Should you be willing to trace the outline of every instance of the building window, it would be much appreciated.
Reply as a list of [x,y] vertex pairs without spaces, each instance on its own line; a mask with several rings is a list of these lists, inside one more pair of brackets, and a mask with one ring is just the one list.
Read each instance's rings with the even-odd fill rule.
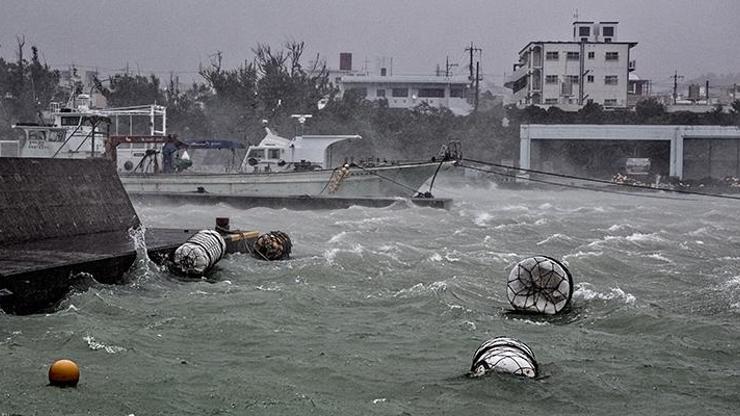
[[616,106],[617,104],[617,100],[615,99],[605,99],[604,101],[604,105],[607,106]]
[[581,26],[578,30],[578,35],[582,37],[589,37],[590,35],[590,27],[585,26]]
[[392,91],[392,96],[397,98],[401,97],[405,98],[408,97],[408,88],[393,88]]
[[588,52],[588,59],[595,59],[595,52],[591,51],[592,52]]
[[602,35],[605,37],[613,37],[614,35],[614,29],[616,29],[612,26],[605,26],[603,27],[602,28]]
[[450,89],[450,97],[453,98],[464,98],[464,88],[460,87],[454,87]]
[[593,75],[589,75],[587,76],[587,80],[589,83],[593,83],[594,81],[594,77]]
[[618,76],[614,75],[609,75],[605,76],[605,85],[618,85]]
[[377,93],[376,91],[377,97],[384,97],[386,96],[386,92],[385,89],[377,89]]
[[558,104],[558,99],[556,98],[546,98],[544,104],[550,104],[548,105]]
[[354,94],[359,97],[367,97],[367,88],[358,87],[354,88],[351,88],[347,90],[352,94]]
[[555,51],[549,51],[551,52],[546,52],[546,60],[559,60],[559,52]]
[[608,38],[604,38],[604,42],[606,43],[610,43],[612,42],[612,38],[606,37]]
[[268,159],[280,159],[280,154],[281,150],[279,149],[268,149]]
[[558,82],[558,75],[546,75],[545,79],[545,83],[548,84],[557,84]]
[[440,88],[420,88],[419,91],[419,95],[418,93],[419,98],[444,98],[445,96],[445,90]]
[[578,52],[567,52],[567,60],[579,60],[580,57],[580,53]]
[[567,75],[566,77],[566,81],[571,82],[569,83],[575,84],[579,82],[579,76],[577,75]]
[[606,61],[618,61],[619,59],[619,53],[617,52],[606,52]]

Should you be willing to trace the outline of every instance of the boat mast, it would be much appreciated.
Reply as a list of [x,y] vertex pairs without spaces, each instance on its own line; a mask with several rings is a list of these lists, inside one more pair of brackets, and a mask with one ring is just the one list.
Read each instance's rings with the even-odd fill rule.
[[312,118],[312,114],[293,114],[292,113],[291,118],[297,118],[300,125],[300,136],[303,137],[304,133],[304,125],[306,121],[308,118]]

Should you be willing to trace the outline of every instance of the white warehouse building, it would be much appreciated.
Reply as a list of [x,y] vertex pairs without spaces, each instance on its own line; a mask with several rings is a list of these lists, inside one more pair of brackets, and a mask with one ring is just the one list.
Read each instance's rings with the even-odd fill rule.
[[573,41],[534,41],[527,44],[519,53],[519,60],[514,66],[514,73],[505,86],[512,89],[516,103],[520,106],[537,105],[556,106],[566,110],[576,110],[590,101],[608,107],[628,107],[628,93],[629,73],[635,69],[635,62],[630,59],[630,50],[638,44],[634,42],[619,42],[617,36],[618,22],[606,22],[578,21],[573,23]]

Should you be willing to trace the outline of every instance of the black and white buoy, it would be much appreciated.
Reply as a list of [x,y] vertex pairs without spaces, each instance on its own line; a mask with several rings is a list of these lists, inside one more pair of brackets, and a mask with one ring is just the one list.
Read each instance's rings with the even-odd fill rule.
[[538,374],[538,366],[532,351],[527,345],[518,339],[507,337],[496,337],[483,342],[474,353],[472,365],[470,371],[472,377],[479,377],[491,371],[511,374],[531,378],[535,378]]
[[514,310],[525,312],[533,312],[552,315],[560,312],[569,305],[573,291],[573,280],[569,270],[560,262],[547,256],[537,256],[527,258],[519,262],[510,272],[507,284],[507,297]]
[[223,256],[226,250],[226,243],[223,238],[217,231],[211,230],[202,230],[191,237],[174,252],[173,261],[175,271],[188,275],[198,276],[202,275],[213,267]]

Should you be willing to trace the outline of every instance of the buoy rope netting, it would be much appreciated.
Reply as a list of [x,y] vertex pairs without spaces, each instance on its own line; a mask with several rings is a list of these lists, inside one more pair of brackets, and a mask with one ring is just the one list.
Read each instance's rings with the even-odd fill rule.
[[560,262],[552,258],[544,256],[535,256],[521,260],[510,272],[507,282],[507,298],[514,309],[518,311],[539,313],[552,315],[560,312],[568,306],[572,297],[573,289],[573,278],[566,266]]
[[495,337],[483,342],[476,350],[473,357],[470,373],[473,377],[481,376],[490,371],[512,374],[531,378],[535,378],[538,374],[538,366],[534,355],[531,349],[524,343],[518,339],[507,337]]

